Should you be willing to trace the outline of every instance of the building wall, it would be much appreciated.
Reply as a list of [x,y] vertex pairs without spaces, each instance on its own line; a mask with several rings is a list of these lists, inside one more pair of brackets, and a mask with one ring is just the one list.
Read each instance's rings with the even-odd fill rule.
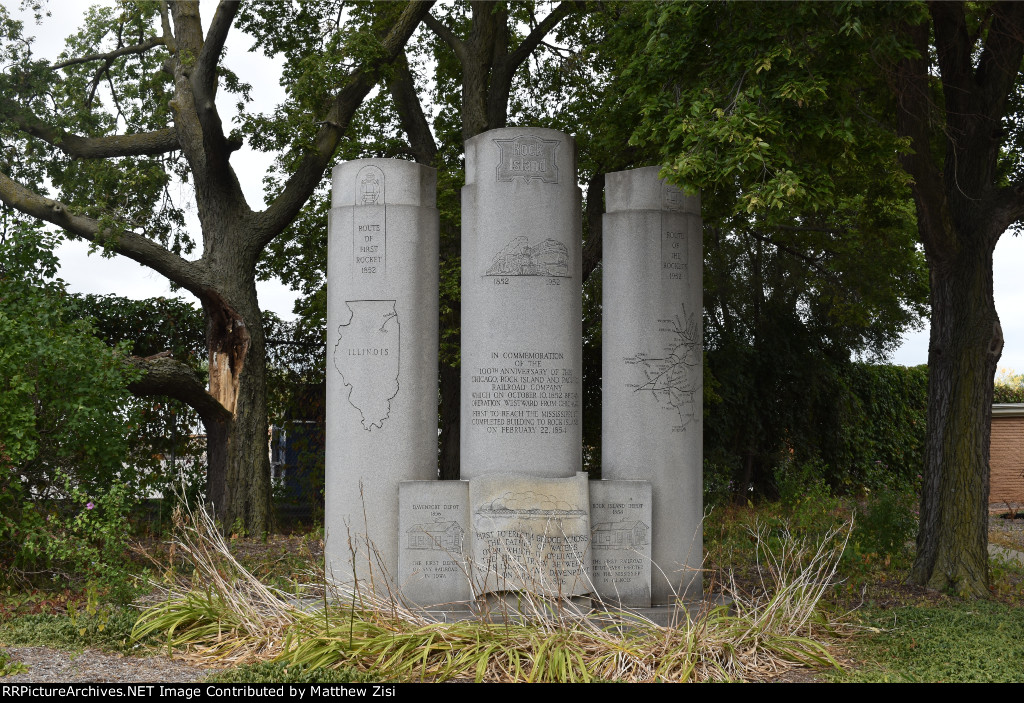
[[1004,417],[994,416],[992,420],[990,462],[990,509],[1000,511],[1015,507],[1020,510],[1024,510],[1024,416],[1016,417]]

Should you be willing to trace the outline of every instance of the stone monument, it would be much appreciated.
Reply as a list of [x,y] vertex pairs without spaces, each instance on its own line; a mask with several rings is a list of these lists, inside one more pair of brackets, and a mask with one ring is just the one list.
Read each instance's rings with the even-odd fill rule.
[[658,179],[658,166],[607,174],[606,179],[606,211],[603,227],[602,418],[602,476],[607,479],[630,479],[650,482],[652,493],[650,533],[652,566],[651,596],[653,605],[666,605],[677,596],[695,598],[701,595],[702,531],[702,228],[699,196],[689,196]]
[[380,592],[390,589],[398,573],[399,541],[398,525],[399,481],[437,479],[438,245],[439,219],[436,207],[436,174],[434,169],[400,160],[369,159],[343,163],[334,168],[328,244],[328,279],[327,398],[325,519],[327,575],[337,583],[351,583],[353,576]]
[[518,606],[524,594],[581,604],[644,609],[647,617],[671,616],[672,608],[649,609],[701,596],[702,444],[702,264],[699,201],[658,180],[658,167],[608,174],[604,228],[603,406],[603,481],[592,482],[581,471],[582,318],[580,204],[573,139],[554,130],[509,128],[483,133],[466,143],[466,184],[462,193],[462,481],[437,481],[437,384],[438,218],[434,203],[434,171],[408,162],[366,159],[335,168],[329,245],[327,496],[327,564],[336,583],[358,579],[411,605],[459,617],[500,604]]
[[582,468],[581,401],[582,350],[581,225],[581,194],[577,185],[575,143],[570,136],[550,129],[508,128],[485,132],[466,142],[466,186],[462,189],[461,474],[465,480],[491,473],[525,472],[538,477],[571,477]]

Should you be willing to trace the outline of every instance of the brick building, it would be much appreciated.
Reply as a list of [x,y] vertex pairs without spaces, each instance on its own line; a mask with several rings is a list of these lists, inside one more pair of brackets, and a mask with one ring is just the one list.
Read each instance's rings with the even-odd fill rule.
[[990,461],[990,486],[989,507],[992,512],[1018,511],[1024,513],[1024,404],[994,404],[992,414]]

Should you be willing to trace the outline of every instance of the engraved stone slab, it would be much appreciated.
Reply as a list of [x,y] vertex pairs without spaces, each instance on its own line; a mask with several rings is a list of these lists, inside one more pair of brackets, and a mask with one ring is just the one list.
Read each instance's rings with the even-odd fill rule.
[[649,607],[651,603],[651,553],[652,497],[651,484],[646,481],[624,480],[590,481],[592,579],[597,596],[604,604],[631,607]]
[[[398,576],[399,534],[399,481],[429,480],[437,477],[438,215],[435,205],[436,177],[434,170],[411,162],[383,159],[370,159],[339,164],[334,170],[328,246],[327,398],[325,519],[328,574],[338,583],[351,582],[354,572],[365,586],[372,578],[378,590]],[[350,543],[357,553],[353,559]]]
[[468,479],[491,473],[527,470],[539,476],[570,477],[582,468],[581,443],[582,318],[580,190],[576,184],[575,144],[570,136],[550,129],[507,128],[486,132],[466,142],[466,184],[462,192],[462,365],[461,476]]
[[575,477],[563,479],[540,478],[509,474],[481,476],[470,480],[471,529],[474,589],[477,594],[500,591],[526,591],[548,597],[569,597],[590,593],[590,528],[587,474],[579,473]]
[[702,231],[699,196],[688,196],[658,179],[658,166],[607,174],[603,233],[602,404],[602,474],[604,478],[646,480],[652,483],[652,605],[665,605],[678,596],[698,597],[701,591],[702,509]]
[[400,540],[398,585],[406,601],[425,607],[468,601],[472,598],[467,558],[469,539],[469,487],[466,481],[406,481],[399,484],[399,524]]

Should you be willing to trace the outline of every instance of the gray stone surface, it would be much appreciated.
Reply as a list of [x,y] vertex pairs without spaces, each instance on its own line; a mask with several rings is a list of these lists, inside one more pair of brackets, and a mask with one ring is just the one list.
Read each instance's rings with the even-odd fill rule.
[[646,607],[651,606],[651,559],[652,491],[650,482],[630,480],[602,480],[589,482],[591,525],[592,580],[598,600],[609,606]]
[[474,591],[478,594],[501,591],[525,591],[543,596],[564,598],[593,592],[590,580],[590,528],[587,474],[579,473],[571,478],[559,479],[510,474],[490,474],[470,480],[471,534]]
[[687,196],[657,179],[657,166],[606,175],[606,212],[603,225],[602,420],[602,476],[608,479],[635,479],[649,481],[653,487],[652,560],[652,604],[663,605],[678,595],[694,599],[700,595],[702,547],[702,239],[699,196]]
[[400,537],[399,570],[399,589],[408,602],[425,607],[453,604],[470,600],[471,594],[467,556],[469,540],[469,487],[466,481],[406,481],[399,484],[399,523]]
[[576,182],[575,142],[567,135],[548,129],[508,128],[486,132],[466,142],[466,185],[462,191],[462,292],[461,475],[465,480],[495,472],[526,471],[537,476],[570,477],[581,468],[581,389],[582,353],[580,192]]
[[327,411],[325,512],[326,556],[329,575],[338,583],[350,582],[354,568],[363,586],[372,582],[378,590],[397,576],[399,535],[398,495],[399,481],[437,478],[438,214],[435,205],[436,171],[407,161],[372,159],[343,163],[334,168],[328,251]]

